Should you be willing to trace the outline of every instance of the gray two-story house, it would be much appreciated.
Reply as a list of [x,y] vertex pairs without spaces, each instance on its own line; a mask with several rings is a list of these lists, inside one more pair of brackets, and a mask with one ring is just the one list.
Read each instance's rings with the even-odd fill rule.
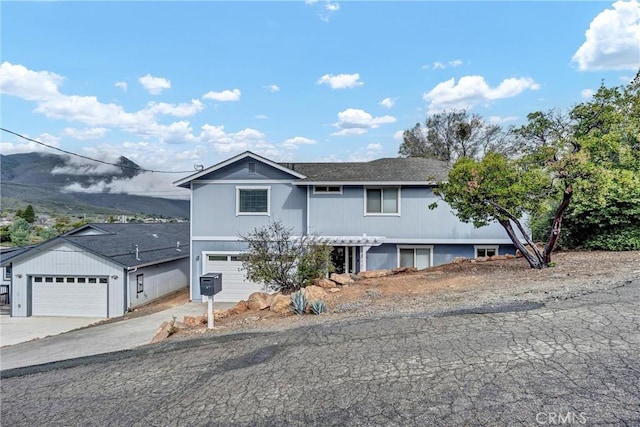
[[337,271],[355,273],[366,270],[388,269],[398,267],[415,267],[419,269],[450,262],[456,257],[471,257],[515,253],[515,249],[501,226],[497,223],[479,229],[458,220],[448,205],[441,201],[438,208],[431,210],[427,207],[439,198],[432,193],[436,182],[447,179],[448,165],[440,161],[422,158],[385,158],[367,162],[297,163],[278,163],[250,152],[245,152],[178,181],[174,184],[191,190],[191,299],[200,300],[199,277],[210,272],[223,272],[223,291],[215,297],[219,301],[237,301],[260,289],[260,285],[248,282],[243,273],[239,256],[247,246],[240,236],[278,219],[297,235],[313,235],[333,245],[333,260]]

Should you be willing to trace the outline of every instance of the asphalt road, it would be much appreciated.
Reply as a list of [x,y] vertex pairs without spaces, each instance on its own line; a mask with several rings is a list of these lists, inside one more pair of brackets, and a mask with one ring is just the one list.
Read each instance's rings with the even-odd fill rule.
[[130,351],[2,372],[2,425],[23,426],[124,426],[185,425],[254,426],[319,425],[325,426],[544,425],[640,425],[640,278],[619,287],[541,306],[521,304],[454,312],[349,320],[276,332],[215,336],[162,343]]

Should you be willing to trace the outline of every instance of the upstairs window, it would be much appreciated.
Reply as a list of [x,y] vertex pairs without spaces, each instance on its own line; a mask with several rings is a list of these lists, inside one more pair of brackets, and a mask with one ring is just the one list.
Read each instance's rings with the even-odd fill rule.
[[342,187],[340,186],[314,186],[314,194],[342,194]]
[[236,210],[237,215],[270,215],[270,187],[236,187],[236,197],[237,201]]
[[399,198],[400,192],[398,188],[367,188],[365,191],[365,213],[368,215],[399,215]]

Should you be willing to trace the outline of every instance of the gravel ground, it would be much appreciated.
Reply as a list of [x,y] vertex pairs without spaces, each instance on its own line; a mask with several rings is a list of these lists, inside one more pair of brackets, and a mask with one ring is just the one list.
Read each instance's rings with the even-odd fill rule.
[[330,311],[320,316],[277,315],[268,311],[247,312],[216,321],[216,328],[212,331],[207,331],[206,326],[184,329],[170,338],[174,340],[205,333],[225,334],[240,331],[270,331],[360,317],[386,317],[392,315],[421,313],[426,316],[440,316],[460,312],[496,312],[521,307],[525,308],[532,304],[542,305],[548,302],[571,298],[621,286],[640,276],[640,251],[614,252],[595,251],[591,252],[561,252],[554,255],[555,267],[539,270],[531,269],[523,258],[503,260],[449,264],[419,271],[381,278],[361,280],[352,285],[342,287],[340,292],[327,294],[325,299]]

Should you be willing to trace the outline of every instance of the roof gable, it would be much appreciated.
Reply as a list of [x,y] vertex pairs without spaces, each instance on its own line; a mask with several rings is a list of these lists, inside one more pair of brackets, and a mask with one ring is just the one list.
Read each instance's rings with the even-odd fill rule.
[[262,166],[256,168],[254,179],[281,179],[285,178],[300,179],[306,178],[303,174],[289,169],[282,165],[247,151],[180,180],[174,182],[174,185],[181,187],[188,188],[190,183],[195,180],[222,179],[253,179],[248,176],[246,165],[250,162],[258,163]]

